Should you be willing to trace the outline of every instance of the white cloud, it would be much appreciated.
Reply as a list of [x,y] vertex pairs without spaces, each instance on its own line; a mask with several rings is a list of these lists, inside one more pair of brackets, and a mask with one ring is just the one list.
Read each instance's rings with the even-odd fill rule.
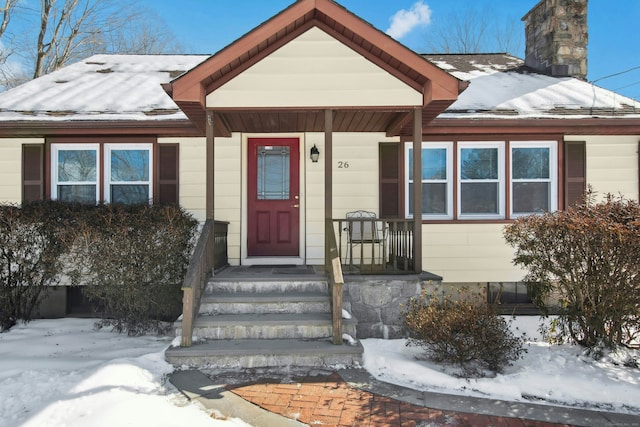
[[432,12],[428,5],[422,1],[418,1],[408,10],[402,9],[395,13],[390,19],[391,22],[389,27],[386,32],[390,36],[396,39],[400,39],[417,27],[429,25],[431,21],[431,14]]

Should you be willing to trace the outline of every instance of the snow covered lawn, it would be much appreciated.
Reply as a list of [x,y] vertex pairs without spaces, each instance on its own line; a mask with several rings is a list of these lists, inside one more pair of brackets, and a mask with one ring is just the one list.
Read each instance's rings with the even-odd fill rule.
[[[164,359],[164,350],[170,343],[169,338],[145,337],[129,337],[105,330],[94,331],[92,319],[36,320],[26,325],[20,324],[7,333],[0,334],[0,427],[98,426],[166,426],[187,425],[191,427],[208,426],[247,426],[240,420],[215,420],[202,408],[188,402],[165,378],[173,369]],[[537,341],[531,342],[528,354],[503,374],[491,379],[464,380],[445,374],[439,366],[415,359],[421,350],[406,347],[403,340],[384,340],[369,339],[361,341],[365,348],[365,368],[379,379],[417,389],[522,401],[532,399],[538,403],[549,402],[640,414],[640,370],[616,366],[608,361],[583,360],[578,349],[567,346],[552,347]],[[537,336],[538,317],[521,318],[515,323],[531,337]]]
[[365,349],[364,368],[380,380],[420,390],[507,400],[564,405],[634,414],[640,414],[640,370],[616,365],[609,358],[598,361],[582,356],[580,348],[572,346],[551,346],[543,342],[537,330],[541,321],[538,316],[520,316],[513,322],[512,327],[517,327],[519,332],[525,332],[528,339],[528,352],[524,357],[495,378],[463,379],[447,374],[441,366],[420,359],[421,349],[417,347],[406,347],[405,340],[387,340],[371,339],[361,340]]
[[182,425],[193,427],[247,426],[239,420],[215,420],[202,408],[188,402],[166,379],[165,375],[172,371],[173,367],[164,361],[164,350],[170,343],[170,338],[144,337],[131,337],[111,332],[107,329],[97,331],[93,329],[94,319],[35,320],[26,325],[20,323],[7,333],[0,334],[0,427],[34,426],[41,427],[158,426],[172,427]]

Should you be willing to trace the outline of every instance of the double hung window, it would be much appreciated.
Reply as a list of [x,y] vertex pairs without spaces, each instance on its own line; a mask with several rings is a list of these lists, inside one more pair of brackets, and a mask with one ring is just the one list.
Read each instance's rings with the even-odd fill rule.
[[58,144],[52,146],[52,186],[51,193],[52,199],[71,202],[96,203],[99,198],[100,152],[98,144]]
[[556,146],[555,142],[512,142],[511,147],[511,213],[513,217],[529,214],[557,210],[557,190],[556,179],[557,173]]
[[[525,215],[557,210],[558,206],[557,141],[459,141],[455,142],[422,142],[422,218],[434,220],[458,219],[463,220],[476,220],[509,219]],[[405,145],[405,211],[407,217],[413,217],[413,151],[411,142]]]
[[[453,169],[452,150],[453,146],[452,142],[438,143],[428,143],[422,142],[422,169],[421,178],[422,200],[422,219],[451,219],[453,210],[453,187],[452,183]],[[413,217],[414,172],[413,165],[413,151],[412,144],[406,144],[405,148],[406,168],[406,180],[408,184],[406,202],[406,208],[409,217]]]
[[465,143],[458,144],[458,189],[458,212],[460,218],[504,218],[504,143],[499,142],[485,143]]
[[105,201],[113,203],[122,203],[127,204],[148,203],[151,198],[151,146],[146,144],[137,145],[117,144],[111,144],[105,146],[105,176]]
[[[87,203],[96,203],[102,201],[113,203],[133,204],[138,203],[149,203],[152,197],[152,144],[72,144],[52,144],[52,173],[51,198],[65,201]],[[102,194],[99,187],[104,184]]]

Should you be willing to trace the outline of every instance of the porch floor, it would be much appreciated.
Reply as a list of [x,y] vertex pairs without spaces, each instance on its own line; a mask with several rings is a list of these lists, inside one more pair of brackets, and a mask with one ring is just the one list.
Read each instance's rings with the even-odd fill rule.
[[[230,279],[243,281],[244,280],[288,280],[293,281],[297,280],[326,279],[326,274],[323,265],[255,265],[253,266],[229,266],[221,270],[211,277],[211,281],[229,280]],[[418,277],[422,280],[442,281],[442,277],[430,272],[424,271],[419,274],[412,272],[408,274],[386,274],[382,271],[362,272],[356,268],[347,269],[343,270],[345,282],[352,282],[364,281],[378,277],[382,277],[392,281],[394,276],[404,279],[410,278],[411,276]]]
[[256,265],[252,266],[229,266],[215,273],[210,281],[235,279],[236,280],[278,280],[278,279],[291,281],[292,280],[326,279],[326,275],[323,266],[303,265]]

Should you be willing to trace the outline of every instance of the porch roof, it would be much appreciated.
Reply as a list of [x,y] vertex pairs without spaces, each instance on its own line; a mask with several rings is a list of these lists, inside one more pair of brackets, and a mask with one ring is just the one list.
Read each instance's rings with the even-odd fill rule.
[[215,136],[227,136],[234,132],[295,132],[324,130],[324,109],[334,110],[333,130],[337,132],[385,132],[390,135],[399,135],[412,119],[412,110],[420,107],[423,111],[423,123],[428,123],[455,101],[468,84],[436,66],[331,0],[298,0],[289,7],[170,83],[164,86],[175,102],[201,131],[205,130],[206,97],[248,69],[312,28],[317,27],[370,62],[374,64],[422,95],[422,105],[380,106],[309,106],[290,108],[248,108],[216,109],[214,117]]

